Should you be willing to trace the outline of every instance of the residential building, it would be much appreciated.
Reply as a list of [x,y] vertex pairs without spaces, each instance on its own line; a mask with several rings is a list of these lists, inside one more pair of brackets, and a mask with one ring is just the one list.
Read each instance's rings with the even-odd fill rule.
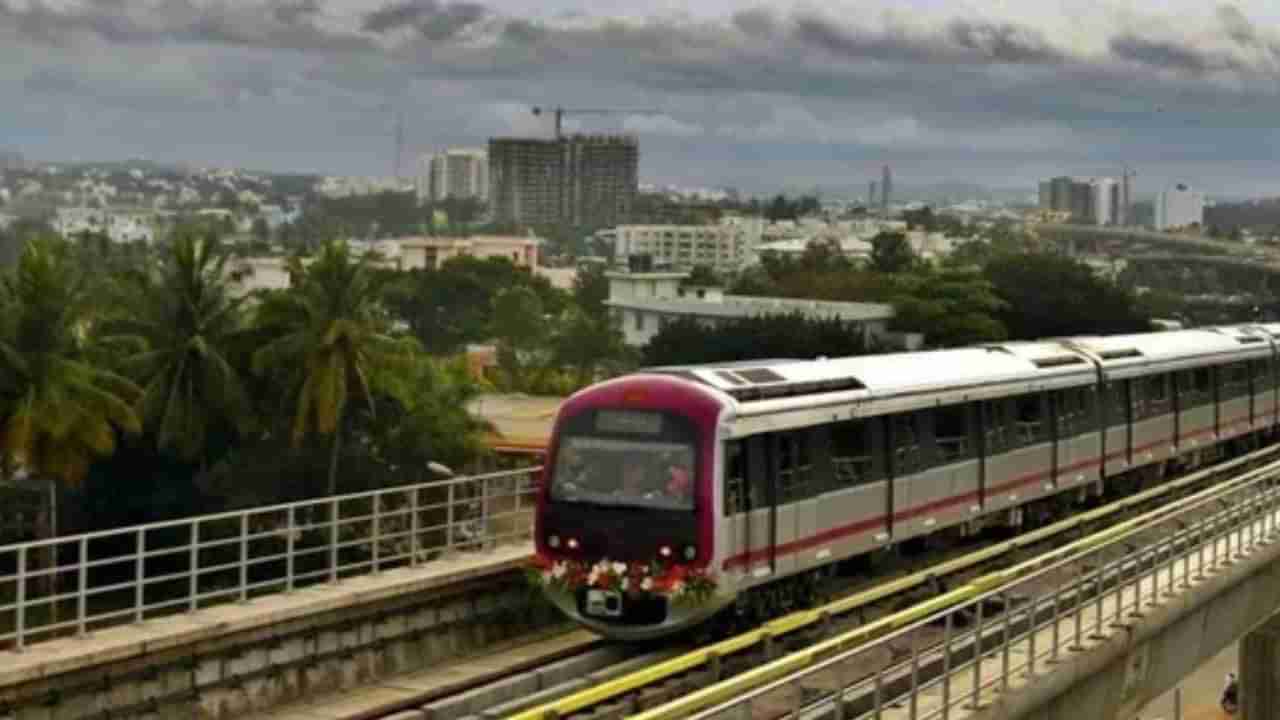
[[236,258],[227,263],[226,270],[231,279],[231,289],[233,294],[239,297],[261,290],[282,290],[291,287],[292,277],[288,269],[288,257],[246,257]]
[[57,209],[53,224],[54,230],[65,237],[70,237],[85,233],[101,233],[107,235],[113,242],[120,243],[143,242],[149,243],[154,240],[155,230],[153,226],[154,213],[132,213],[82,207],[64,207]]
[[1093,180],[1090,184],[1092,215],[1088,218],[1098,225],[1118,225],[1119,217],[1118,213],[1121,203],[1120,185],[1113,178],[1099,178]]
[[[887,325],[894,315],[893,306],[882,304],[820,301],[800,299],[726,295],[720,288],[691,287],[684,284],[690,274],[682,272],[609,272],[610,294],[606,303],[612,310],[628,345],[635,347],[646,345],[667,323],[680,318],[692,318],[709,325],[750,317],[799,314],[812,319],[838,319],[854,322],[862,327],[865,339],[885,340],[891,338]],[[909,340],[919,342],[918,336]]]
[[401,270],[420,269],[438,269],[446,262],[454,257],[468,256],[480,258],[503,257],[509,259],[516,265],[536,272],[539,267],[539,250],[542,240],[533,236],[471,236],[467,237],[416,237],[400,238],[395,241],[400,251],[398,266]]
[[1204,195],[1200,192],[1192,191],[1187,184],[1180,183],[1160,193],[1155,204],[1155,228],[1161,231],[1174,228],[1183,228],[1195,225],[1203,225],[1204,209]]
[[487,201],[489,194],[489,174],[488,155],[484,149],[450,149],[438,154],[423,156],[417,187],[419,199],[439,201],[449,198]]
[[718,272],[734,272],[749,264],[762,240],[763,221],[730,219],[715,225],[622,225],[596,234],[598,238],[613,242],[615,258],[622,258],[648,254],[656,264],[682,269],[689,269],[701,265]]
[[1039,187],[1040,206],[1042,210],[1069,214],[1072,220],[1079,222],[1091,222],[1100,225],[1114,225],[1122,223],[1125,204],[1123,186],[1112,178],[1094,178],[1089,180],[1060,176],[1041,183]]
[[575,135],[556,139],[492,138],[489,144],[490,201],[496,221],[535,225],[570,225],[596,228],[607,227],[627,222],[632,213],[638,188],[638,142],[634,137],[618,135]]

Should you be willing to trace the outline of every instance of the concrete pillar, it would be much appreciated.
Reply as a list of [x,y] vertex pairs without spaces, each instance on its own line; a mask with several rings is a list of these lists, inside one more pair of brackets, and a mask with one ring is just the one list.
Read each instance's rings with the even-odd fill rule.
[[1280,717],[1280,614],[1277,614],[1244,636],[1239,643],[1239,677],[1241,709],[1238,716],[1244,720],[1272,720]]

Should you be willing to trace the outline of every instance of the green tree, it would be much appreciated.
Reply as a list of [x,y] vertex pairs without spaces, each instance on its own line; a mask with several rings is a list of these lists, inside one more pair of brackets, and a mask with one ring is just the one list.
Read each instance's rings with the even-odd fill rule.
[[579,268],[575,276],[572,290],[574,302],[581,311],[592,317],[598,318],[607,316],[609,312],[609,307],[605,304],[609,297],[609,283],[604,266],[594,264]]
[[811,359],[819,356],[838,357],[854,356],[876,351],[874,345],[865,341],[863,329],[859,324],[836,319],[814,320],[799,314],[773,315],[742,318],[709,327],[695,318],[682,318],[665,325],[642,350],[644,364],[650,366],[678,365],[772,359]]
[[593,381],[600,367],[617,367],[627,353],[622,332],[608,314],[592,314],[574,307],[561,319],[561,326],[554,339],[554,361],[559,366],[573,369],[576,373],[576,385],[582,387]]
[[497,361],[508,387],[513,390],[522,390],[534,380],[528,375],[532,365],[541,365],[535,357],[547,348],[549,337],[543,306],[537,295],[528,287],[514,287],[499,294],[495,299],[492,313],[491,334],[498,344]]
[[327,491],[335,494],[343,430],[352,402],[360,403],[372,413],[374,392],[381,388],[395,390],[394,376],[412,359],[416,343],[392,337],[387,331],[389,324],[378,303],[383,288],[368,263],[368,257],[354,258],[345,242],[326,243],[311,266],[297,269],[298,283],[290,290],[266,296],[257,316],[259,327],[268,340],[253,354],[253,369],[260,375],[281,375],[293,400],[292,435],[295,445],[310,433],[332,436]]
[[121,303],[107,327],[105,341],[123,351],[121,367],[145,388],[137,407],[159,450],[173,453],[181,459],[207,462],[207,437],[212,427],[225,427],[242,434],[253,426],[252,406],[240,373],[231,360],[232,345],[244,338],[240,299],[233,297],[227,280],[226,263],[228,258],[216,236],[185,233],[174,239],[164,260],[126,273],[120,280]]
[[916,267],[919,261],[909,244],[905,235],[899,232],[881,232],[872,239],[872,251],[870,257],[870,268],[875,271],[885,273],[900,273],[907,272]]
[[78,485],[93,459],[114,453],[119,430],[138,434],[142,426],[131,404],[141,392],[132,382],[87,361],[94,298],[88,293],[87,270],[76,266],[70,246],[60,240],[45,237],[28,241],[14,274],[3,282],[0,325],[0,446],[10,462],[27,469],[33,478],[48,485],[50,506],[43,523],[44,535],[57,535],[57,498],[60,485]]
[[998,315],[1013,339],[1034,339],[1085,334],[1109,334],[1145,331],[1150,324],[1131,293],[1094,274],[1087,265],[1063,256],[1046,253],[996,256],[986,267],[983,273],[1005,305]]

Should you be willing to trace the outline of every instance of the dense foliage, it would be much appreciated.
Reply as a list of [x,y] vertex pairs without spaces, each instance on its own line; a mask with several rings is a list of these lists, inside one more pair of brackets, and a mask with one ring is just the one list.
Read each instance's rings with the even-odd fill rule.
[[247,299],[233,293],[225,250],[215,235],[179,232],[169,243],[118,267],[104,263],[100,252],[115,250],[49,236],[30,239],[0,285],[0,450],[9,471],[0,480],[54,488],[65,495],[63,530],[92,529],[140,521],[427,479],[425,463],[435,462],[461,469],[480,455],[479,424],[466,412],[466,403],[479,389],[460,362],[428,356],[387,310],[383,291],[390,278],[339,243],[328,243],[307,263],[296,263],[294,287]]
[[861,330],[857,325],[835,319],[811,320],[802,316],[772,315],[760,317],[744,318],[710,326],[694,318],[685,318],[668,323],[643,349],[643,360],[647,366],[680,365],[766,359],[811,359],[821,356],[838,357],[865,354],[874,350],[874,346],[865,341]]

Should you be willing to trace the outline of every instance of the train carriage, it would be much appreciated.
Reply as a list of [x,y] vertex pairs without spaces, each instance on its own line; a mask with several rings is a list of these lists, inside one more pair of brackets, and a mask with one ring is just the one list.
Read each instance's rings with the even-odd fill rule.
[[[803,601],[805,589],[843,560],[939,533],[967,532],[994,523],[1018,526],[1029,516],[1047,518],[1121,480],[1140,484],[1161,477],[1172,461],[1186,467],[1208,460],[1226,443],[1250,443],[1276,427],[1278,325],[997,344],[961,349],[835,359],[761,361],[649,370],[587,388],[566,401],[555,423],[535,531],[551,598],[575,620],[602,634],[630,640],[664,636],[698,624],[727,607],[757,615]],[[685,579],[702,576],[713,587],[693,603],[679,593]]]

